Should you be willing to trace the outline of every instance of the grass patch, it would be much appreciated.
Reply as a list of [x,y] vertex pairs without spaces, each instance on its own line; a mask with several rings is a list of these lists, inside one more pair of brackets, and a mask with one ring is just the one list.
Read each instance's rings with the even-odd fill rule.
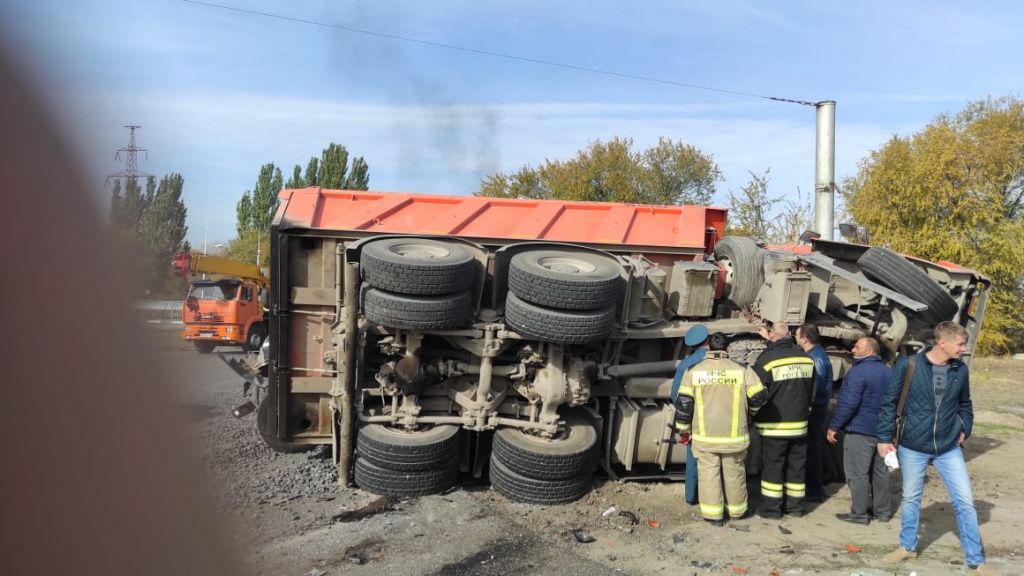
[[975,421],[973,425],[973,433],[976,434],[980,432],[991,433],[1010,433],[1008,434],[1024,432],[1024,428],[1000,424],[981,422]]

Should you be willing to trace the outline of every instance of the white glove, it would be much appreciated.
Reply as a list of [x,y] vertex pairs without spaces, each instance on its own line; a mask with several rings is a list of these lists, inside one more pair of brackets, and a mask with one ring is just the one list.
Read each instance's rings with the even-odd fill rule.
[[890,470],[894,470],[899,469],[899,464],[897,454],[895,450],[889,450],[886,454],[884,458],[884,462]]

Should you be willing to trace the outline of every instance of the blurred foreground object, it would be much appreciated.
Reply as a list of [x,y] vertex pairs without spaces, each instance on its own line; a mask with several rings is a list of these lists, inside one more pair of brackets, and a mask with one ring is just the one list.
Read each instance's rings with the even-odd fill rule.
[[[22,281],[2,283],[0,305],[5,328],[0,338],[3,372],[0,382],[0,432],[4,439],[2,455],[5,471],[0,480],[0,515],[3,519],[1,574],[236,574],[226,545],[216,530],[213,515],[193,472],[197,470],[160,381],[152,368],[156,363],[129,303],[130,279],[114,268],[117,257],[95,257],[111,251],[98,204],[90,199],[80,170],[37,93],[7,57],[17,51],[0,45],[0,178],[8,220],[0,230],[2,245],[32,248],[7,251],[5,275]],[[67,307],[69,294],[85,306]]]

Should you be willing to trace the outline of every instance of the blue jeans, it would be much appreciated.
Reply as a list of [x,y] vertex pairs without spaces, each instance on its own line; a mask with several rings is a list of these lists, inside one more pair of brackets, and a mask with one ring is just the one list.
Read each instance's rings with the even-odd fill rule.
[[935,455],[918,452],[900,445],[898,452],[903,482],[900,545],[907,550],[914,551],[916,547],[921,505],[926,469],[929,463],[933,465],[945,485],[954,508],[958,530],[968,566],[975,567],[985,562],[971,486],[962,451],[958,446],[941,454]]

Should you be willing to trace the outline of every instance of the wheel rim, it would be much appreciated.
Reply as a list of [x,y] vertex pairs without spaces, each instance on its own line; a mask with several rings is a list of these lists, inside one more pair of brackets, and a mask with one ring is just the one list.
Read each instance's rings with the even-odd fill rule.
[[546,269],[556,272],[572,275],[577,275],[590,274],[594,273],[597,269],[593,264],[584,260],[559,256],[543,257],[537,260],[538,265]]
[[389,251],[394,254],[406,258],[421,260],[441,259],[449,256],[452,252],[446,247],[412,243],[406,244],[396,244],[390,247]]
[[249,346],[253,349],[257,349],[260,345],[262,340],[261,336],[258,332],[254,331],[249,334]]
[[735,273],[733,264],[731,260],[732,259],[724,258],[719,260],[720,269],[724,272],[724,279],[723,283],[725,288],[725,295],[727,296],[731,291],[734,273]]

